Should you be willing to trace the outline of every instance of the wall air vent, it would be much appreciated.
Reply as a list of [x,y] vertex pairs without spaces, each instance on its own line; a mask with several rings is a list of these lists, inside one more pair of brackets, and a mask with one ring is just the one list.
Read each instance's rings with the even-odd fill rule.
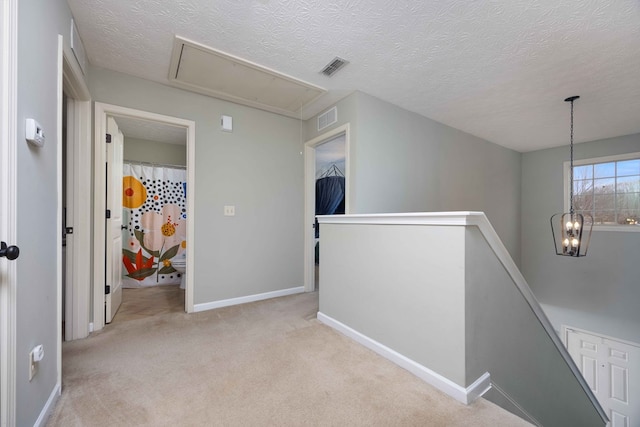
[[295,118],[300,119],[303,107],[311,104],[327,92],[325,89],[232,55],[192,41],[176,36],[169,73],[169,83],[180,88]]
[[347,64],[349,62],[339,57],[336,57],[327,65],[321,70],[321,74],[325,75],[329,77],[330,77]]
[[318,116],[317,121],[317,126],[318,126],[317,130],[320,131],[325,128],[337,122],[337,107],[334,107],[323,113]]

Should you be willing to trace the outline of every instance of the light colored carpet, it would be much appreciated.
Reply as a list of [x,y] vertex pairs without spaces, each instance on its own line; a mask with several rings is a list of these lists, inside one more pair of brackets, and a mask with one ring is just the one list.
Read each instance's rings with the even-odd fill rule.
[[466,407],[371,351],[318,322],[315,318],[318,306],[317,293],[291,296],[193,314],[171,313],[113,324],[83,340],[63,344],[63,386],[62,395],[47,425],[52,426],[530,426],[526,422],[482,398]]

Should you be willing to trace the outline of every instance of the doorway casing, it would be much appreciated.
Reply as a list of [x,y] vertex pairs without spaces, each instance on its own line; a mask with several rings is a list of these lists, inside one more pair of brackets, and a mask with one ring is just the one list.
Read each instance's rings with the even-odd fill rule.
[[[85,338],[89,335],[91,280],[91,217],[87,213],[91,211],[92,172],[91,161],[91,97],[80,68],[70,48],[65,46],[63,52],[62,76],[63,80],[63,91],[67,96],[66,108],[67,118],[66,152],[61,154],[67,157],[67,201],[66,199],[67,211],[66,226],[73,227],[73,233],[67,235],[67,251],[66,264],[61,267],[66,270],[65,293],[65,341]],[[58,170],[63,170],[60,162]]]
[[311,292],[315,290],[314,270],[315,264],[315,236],[314,232],[315,218],[315,197],[316,163],[316,148],[326,142],[342,134],[345,136],[345,194],[345,215],[350,213],[351,190],[352,184],[350,178],[350,174],[352,169],[351,158],[350,129],[350,124],[347,123],[332,130],[318,136],[306,142],[304,149],[305,196],[304,201],[304,286],[305,292]]
[[[107,116],[120,117],[150,121],[185,128],[186,132],[187,166],[187,185],[189,189],[187,193],[187,243],[193,247],[194,235],[194,221],[195,167],[195,125],[194,121],[119,106],[96,102],[94,112],[95,144],[94,167],[94,250],[93,265],[94,274],[93,281],[94,285],[93,296],[93,331],[101,330],[105,323],[104,313],[105,307],[105,277],[104,273],[105,263],[105,228],[104,224],[106,206],[105,202],[106,174],[106,144],[105,140]],[[186,312],[190,313],[194,312],[193,284],[194,270],[193,257],[187,257],[185,296]]]

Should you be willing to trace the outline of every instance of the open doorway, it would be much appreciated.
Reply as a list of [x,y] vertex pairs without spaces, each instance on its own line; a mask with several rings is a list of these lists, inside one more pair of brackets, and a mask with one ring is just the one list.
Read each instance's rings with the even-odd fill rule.
[[316,215],[328,214],[349,213],[350,190],[349,171],[350,173],[349,154],[350,140],[349,123],[330,131],[305,143],[305,269],[305,292],[311,292],[318,289],[319,281],[319,257],[320,231],[315,219]]
[[121,256],[111,261],[122,263],[119,273],[122,278],[122,303],[114,318],[107,312],[107,320],[119,322],[167,313],[185,311],[185,265],[187,244],[186,231],[187,207],[186,203],[187,185],[187,128],[125,117],[114,117],[114,121],[123,138],[122,201],[122,222],[120,231],[122,244]]
[[60,96],[60,122],[62,142],[60,162],[62,196],[60,201],[61,235],[61,271],[61,340],[72,340],[84,338],[90,333],[91,231],[91,193],[92,172],[91,167],[91,98],[81,70],[72,52],[63,51],[62,56],[62,90]]
[[[142,140],[138,147],[151,143],[158,143],[159,136],[149,136],[150,128],[162,134],[173,133],[182,135],[186,145],[178,150],[185,150],[186,183],[181,195],[185,196],[186,202],[182,226],[186,231],[186,238],[178,244],[184,250],[188,241],[193,241],[194,167],[195,125],[193,121],[107,104],[95,103],[95,138],[96,146],[94,166],[95,171],[94,200],[95,219],[94,254],[94,330],[101,330],[117,311],[122,295],[122,277],[140,278],[150,272],[155,277],[177,275],[175,271],[169,272],[167,266],[172,264],[164,246],[156,250],[153,243],[152,231],[139,227],[139,235],[127,228],[130,224],[142,226],[142,219],[130,218],[132,209],[123,210],[123,199],[128,188],[123,188],[123,168],[125,136],[129,132],[129,138]],[[193,312],[193,262],[191,257],[185,256],[184,312]],[[121,245],[130,243],[126,235],[137,237],[140,253],[135,252],[129,258]],[[119,153],[106,140],[116,141],[115,133],[122,134],[123,150],[119,170],[118,163]],[[156,194],[148,194],[140,186],[138,194],[132,186],[130,197],[142,199],[135,203],[142,207],[149,197],[139,196],[144,194],[153,198]],[[177,219],[175,215],[168,221],[172,224],[157,231],[166,237],[174,229]],[[160,162],[148,155],[145,160],[137,160],[141,167]],[[135,133],[145,128],[142,139]],[[108,129],[115,127],[119,130],[109,133]],[[178,166],[172,161],[166,165]],[[105,212],[104,216],[97,213]]]

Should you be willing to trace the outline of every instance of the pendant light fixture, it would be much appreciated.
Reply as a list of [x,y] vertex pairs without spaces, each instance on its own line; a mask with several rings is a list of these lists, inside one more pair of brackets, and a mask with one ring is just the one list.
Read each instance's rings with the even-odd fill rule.
[[574,184],[573,157],[574,110],[574,101],[580,98],[577,96],[571,96],[563,101],[571,103],[570,149],[570,175],[569,186],[570,196],[569,201],[570,209],[569,213],[557,213],[551,217],[551,225],[556,253],[558,255],[577,257],[586,256],[593,224],[593,219],[591,215],[585,214],[575,213],[573,201]]

